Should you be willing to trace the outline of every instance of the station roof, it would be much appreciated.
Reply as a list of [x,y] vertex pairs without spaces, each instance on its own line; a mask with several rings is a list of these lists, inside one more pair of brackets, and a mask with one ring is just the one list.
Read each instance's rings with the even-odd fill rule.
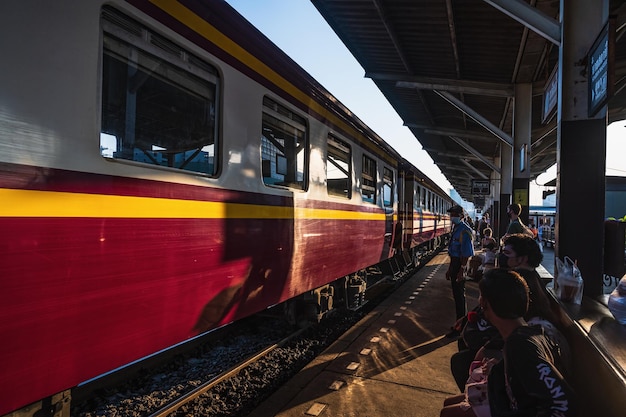
[[[558,62],[559,47],[484,1],[469,0],[310,0],[365,70],[365,76],[372,79],[448,180],[465,200],[472,201],[471,179],[489,179],[501,146],[509,146],[490,131],[500,131],[512,137],[514,83],[531,83],[533,87],[532,135],[530,159],[531,181],[556,163],[557,124],[555,115],[542,122],[543,93],[547,81]],[[626,6],[624,0],[610,0],[610,15],[616,15],[618,31],[615,58],[615,95],[609,103],[609,122],[626,118],[626,63],[626,41],[619,42],[622,27],[626,21]],[[530,4],[550,18],[559,20],[559,0],[530,0]],[[467,109],[463,113],[458,107],[458,102]]]

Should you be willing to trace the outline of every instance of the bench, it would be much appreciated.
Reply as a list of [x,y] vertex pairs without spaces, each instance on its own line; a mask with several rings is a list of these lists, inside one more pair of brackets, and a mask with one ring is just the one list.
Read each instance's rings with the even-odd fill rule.
[[551,288],[548,289],[554,311],[561,317],[560,327],[570,346],[572,357],[572,374],[570,380],[579,400],[579,417],[597,416],[608,417],[622,417],[626,415],[626,327],[619,324],[613,317],[606,306],[607,295],[597,300],[584,297],[581,305],[559,302]]

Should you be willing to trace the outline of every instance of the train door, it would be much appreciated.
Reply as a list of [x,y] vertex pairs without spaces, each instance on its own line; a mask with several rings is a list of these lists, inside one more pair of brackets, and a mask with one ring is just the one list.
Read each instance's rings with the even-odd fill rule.
[[[387,250],[388,256],[392,256],[394,251],[392,249],[398,250],[401,246],[402,240],[402,234],[401,229],[398,231],[394,224],[394,218],[396,213],[394,209],[394,196],[395,192],[394,181],[394,173],[389,167],[383,167],[382,199],[384,214],[385,212],[385,235],[391,236],[390,242],[390,246]],[[398,232],[399,232],[399,236],[397,236]]]
[[414,239],[417,245],[423,243],[424,227],[424,213],[425,193],[425,189],[416,183],[416,199],[414,208],[415,214],[417,217],[416,222],[416,226],[414,233]]
[[413,204],[414,194],[413,181],[406,171],[399,172],[399,183],[398,187],[400,188],[398,205],[399,215],[399,220],[402,224],[403,228],[403,237],[404,249],[409,249],[411,246],[411,240],[413,228]]

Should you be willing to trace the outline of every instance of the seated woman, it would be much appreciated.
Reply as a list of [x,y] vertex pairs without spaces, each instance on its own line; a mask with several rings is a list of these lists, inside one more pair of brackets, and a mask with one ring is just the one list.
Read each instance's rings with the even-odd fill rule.
[[497,248],[497,243],[495,239],[493,238],[492,234],[493,232],[491,228],[485,228],[483,232],[483,236],[484,236],[481,240],[481,246],[484,250],[488,244],[493,243],[494,248]]

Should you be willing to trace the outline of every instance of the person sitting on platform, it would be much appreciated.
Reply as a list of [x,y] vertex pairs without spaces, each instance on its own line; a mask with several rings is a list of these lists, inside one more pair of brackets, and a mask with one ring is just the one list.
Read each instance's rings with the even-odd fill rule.
[[484,247],[483,258],[481,267],[483,275],[488,269],[491,269],[495,267],[497,248],[496,250],[495,242],[490,242]]
[[[514,271],[497,268],[487,272],[479,283],[480,294],[479,299],[480,306],[485,316],[497,329],[504,341],[502,360],[494,364],[494,360],[484,364],[485,371],[483,379],[468,386],[464,394],[446,399],[440,417],[541,416],[557,416],[564,417],[576,415],[576,405],[574,399],[574,392],[565,379],[560,349],[545,335],[542,326],[528,324],[524,319],[529,305],[529,288],[524,279]],[[480,394],[475,396],[471,393],[476,392]],[[483,369],[480,365],[476,369]]]
[[[529,308],[523,318],[529,323],[542,326],[547,336],[560,349],[566,368],[570,368],[571,356],[569,346],[565,338],[557,327],[563,320],[552,310],[547,292],[541,281],[536,269],[543,259],[543,255],[533,238],[524,234],[514,234],[504,238],[504,244],[498,259],[498,267],[511,269],[520,274],[530,288],[530,297]],[[451,357],[451,371],[459,387],[462,391],[470,374],[471,363],[476,359],[481,360],[484,355],[481,351],[482,346],[477,346],[478,342],[486,346],[491,356],[501,348],[502,341],[498,338],[493,339],[488,322],[475,324],[470,322],[462,326],[461,334],[465,346],[460,345],[460,350]]]
[[489,243],[493,243],[494,247],[497,247],[497,243],[495,239],[493,238],[492,234],[493,232],[491,228],[485,228],[483,231],[483,237],[481,240],[481,247],[484,249]]

